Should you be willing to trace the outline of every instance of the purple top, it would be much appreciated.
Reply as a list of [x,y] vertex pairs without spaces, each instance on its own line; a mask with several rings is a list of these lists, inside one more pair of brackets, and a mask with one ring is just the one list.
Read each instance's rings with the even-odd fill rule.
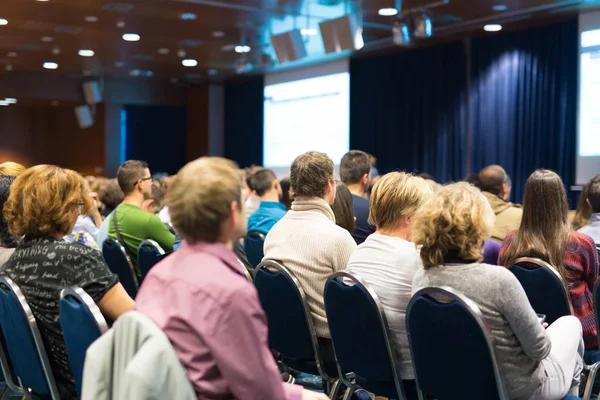
[[498,261],[500,249],[501,249],[501,245],[493,240],[487,240],[484,245],[483,255],[484,257],[484,263],[494,265],[500,265]]

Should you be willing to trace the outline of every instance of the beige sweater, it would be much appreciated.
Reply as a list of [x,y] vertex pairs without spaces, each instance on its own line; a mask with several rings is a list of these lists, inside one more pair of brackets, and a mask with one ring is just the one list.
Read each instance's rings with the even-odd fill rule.
[[282,262],[298,279],[306,295],[315,326],[317,337],[330,338],[324,305],[324,287],[327,279],[332,273],[345,269],[356,246],[355,242],[350,233],[335,224],[335,216],[329,205],[321,198],[297,198],[293,203],[290,211],[271,229],[266,238],[264,246],[264,259],[270,259]]

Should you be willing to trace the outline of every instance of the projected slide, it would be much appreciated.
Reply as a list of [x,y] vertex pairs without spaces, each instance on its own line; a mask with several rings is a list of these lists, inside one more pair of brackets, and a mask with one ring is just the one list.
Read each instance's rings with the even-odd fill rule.
[[349,74],[346,72],[266,86],[264,92],[264,166],[269,168],[288,167],[298,155],[310,150],[320,151],[328,154],[337,165],[342,157],[349,149]]
[[580,110],[579,155],[584,157],[600,155],[600,29],[581,33],[581,46],[582,44],[580,63]]

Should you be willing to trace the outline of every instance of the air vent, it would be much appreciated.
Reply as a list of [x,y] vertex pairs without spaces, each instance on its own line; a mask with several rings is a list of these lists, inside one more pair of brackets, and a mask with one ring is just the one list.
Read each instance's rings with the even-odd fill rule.
[[125,3],[109,3],[105,5],[104,4],[103,9],[109,11],[122,13],[126,13],[132,10],[135,7],[131,4]]
[[81,28],[73,26],[58,26],[54,29],[56,33],[61,33],[73,35],[78,35],[82,30]]
[[182,40],[177,43],[178,46],[181,47],[185,47],[189,48],[198,47],[202,45],[203,43],[203,41],[199,40],[185,39],[187,40]]

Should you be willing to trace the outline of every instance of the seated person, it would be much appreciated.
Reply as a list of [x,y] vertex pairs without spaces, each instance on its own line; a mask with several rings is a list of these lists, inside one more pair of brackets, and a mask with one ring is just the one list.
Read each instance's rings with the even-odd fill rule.
[[123,193],[119,186],[117,179],[110,179],[106,184],[99,193],[99,198],[100,202],[104,205],[104,209],[102,211],[102,215],[104,218],[108,217],[117,206],[123,201],[124,197]]
[[279,260],[296,276],[306,295],[317,335],[322,341],[324,349],[330,345],[330,337],[324,305],[324,287],[328,277],[333,273],[345,269],[356,245],[349,232],[335,224],[335,217],[331,208],[336,196],[335,188],[334,163],[326,154],[317,152],[308,152],[295,159],[291,167],[291,190],[294,196],[292,208],[270,231],[264,243],[264,259]]
[[0,176],[12,176],[16,177],[18,176],[25,171],[26,168],[22,165],[15,162],[14,162],[6,161],[8,162],[1,163],[0,166]]
[[375,231],[375,227],[368,222],[369,212],[369,200],[365,196],[371,180],[371,163],[370,156],[365,152],[356,150],[352,150],[344,155],[340,163],[340,176],[341,180],[348,188],[352,194],[353,199],[354,213],[356,220],[356,226],[352,235],[357,245],[361,244],[369,235]]
[[248,220],[248,232],[252,231],[256,231],[266,235],[270,230],[286,213],[285,205],[279,202],[281,192],[281,188],[273,171],[268,169],[262,169],[249,176],[249,186],[253,188],[255,194],[259,196],[261,201],[258,210],[251,215]]
[[146,212],[154,214],[158,214],[163,207],[164,201],[164,192],[160,185],[153,183],[148,197],[143,201],[141,209]]
[[10,194],[10,187],[16,178],[13,176],[0,175],[0,268],[8,260],[13,253],[17,244],[16,239],[9,231],[8,226],[3,216],[2,210]]
[[566,316],[558,319],[546,330],[540,323],[521,285],[514,275],[506,269],[482,263],[482,244],[489,236],[493,228],[494,213],[489,203],[480,191],[466,183],[462,182],[443,187],[415,214],[415,243],[421,246],[420,254],[424,269],[418,271],[413,282],[413,293],[426,286],[447,286],[463,294],[478,305],[495,338],[495,353],[510,399],[561,399],[568,393],[578,395],[583,352],[582,327],[575,316]]
[[[142,209],[144,201],[150,198],[152,189],[152,177],[146,163],[141,161],[129,160],[120,166],[117,175],[119,185],[125,196],[123,203],[116,208],[109,219],[109,236],[117,240],[127,251],[136,269],[138,276],[140,275],[137,266],[137,249],[142,240],[151,239],[157,242],[165,252],[172,251],[175,237],[155,214],[147,212]],[[118,228],[115,227],[115,212]]]
[[383,176],[373,187],[370,202],[370,214],[369,221],[376,226],[376,231],[357,247],[350,259],[347,271],[362,277],[370,288],[375,291],[380,300],[387,319],[392,341],[394,345],[402,379],[413,380],[414,376],[406,328],[406,309],[411,297],[412,282],[415,274],[422,265],[418,251],[412,240],[412,232],[414,228],[414,214],[432,195],[432,189],[425,180],[402,172],[393,172]]
[[[600,244],[600,175],[596,175],[589,183],[587,186],[587,199],[583,199],[591,209],[592,214],[585,226],[582,227],[577,231],[592,238],[598,247]],[[582,192],[581,197],[585,196]]]
[[153,267],[147,276],[137,296],[136,309],[150,318],[165,332],[177,353],[199,398],[205,399],[284,400],[327,400],[327,395],[306,391],[299,386],[283,383],[273,357],[268,347],[268,335],[266,318],[253,285],[247,281],[242,266],[231,250],[232,246],[246,231],[242,185],[233,163],[222,158],[204,157],[187,164],[178,174],[169,190],[167,201],[173,226],[184,236],[183,245],[179,250]]
[[14,236],[23,238],[10,258],[0,270],[0,275],[9,277],[20,287],[37,321],[62,398],[76,399],[76,391],[68,360],[59,319],[60,292],[63,288],[80,287],[87,292],[106,316],[113,320],[122,314],[133,309],[134,303],[119,282],[118,277],[109,270],[102,257],[101,253],[78,243],[66,243],[61,239],[72,230],[78,215],[90,213],[93,203],[89,197],[84,179],[76,172],[49,165],[38,165],[27,170],[12,184],[10,196],[4,207],[4,214],[10,231]]
[[336,197],[334,202],[331,207],[335,216],[336,224],[350,233],[354,232],[356,225],[356,218],[354,215],[353,200],[353,196],[346,185],[340,181],[336,181]]

